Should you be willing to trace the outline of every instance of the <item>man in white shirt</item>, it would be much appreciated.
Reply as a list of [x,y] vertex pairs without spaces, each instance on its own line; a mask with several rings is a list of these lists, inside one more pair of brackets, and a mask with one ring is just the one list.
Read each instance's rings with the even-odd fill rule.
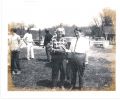
[[33,44],[33,39],[32,34],[31,34],[29,29],[28,29],[26,34],[24,35],[23,40],[26,44],[27,46],[27,58],[28,60],[33,59],[34,59],[34,55]]
[[11,69],[12,67],[11,71],[12,69],[12,74],[20,74],[21,72],[21,70],[19,64],[19,59],[20,45],[20,40],[21,40],[20,36],[16,34],[16,29],[12,28],[11,29],[11,38],[10,36],[8,40],[9,44],[9,47],[11,51]]
[[85,34],[80,31],[82,30],[75,29],[76,38],[73,38],[71,42],[70,48],[71,52],[78,53],[82,53],[86,54],[85,63],[86,64],[88,64],[88,58],[89,44],[89,40],[83,35]]
[[70,88],[74,89],[75,88],[77,72],[78,72],[79,80],[79,88],[80,90],[83,84],[82,79],[84,72],[85,67],[88,63],[88,60],[87,53],[89,49],[89,40],[85,38],[84,34],[80,32],[82,31],[80,30],[77,29],[77,27],[74,31],[76,36],[77,37],[73,39],[70,46],[71,54],[71,56],[68,63],[72,72],[71,85],[72,87]]

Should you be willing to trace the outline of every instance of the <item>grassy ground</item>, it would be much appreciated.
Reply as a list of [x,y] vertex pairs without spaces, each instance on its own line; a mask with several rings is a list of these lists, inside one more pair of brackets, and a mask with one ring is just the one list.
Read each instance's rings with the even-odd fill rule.
[[[42,91],[51,90],[51,69],[50,65],[52,65],[46,61],[46,57],[45,52],[43,48],[37,49],[35,49],[35,59],[33,60],[26,60],[26,50],[24,47],[22,50],[21,48],[20,59],[20,65],[22,72],[20,75],[12,75],[10,74],[10,70],[9,68],[8,75],[8,90],[12,91],[16,90],[20,90],[25,91],[23,90],[34,91]],[[102,48],[91,48],[89,52],[89,64],[87,68],[85,69],[85,73],[83,79],[84,82],[82,90],[85,91],[103,91],[103,90],[107,91],[111,91],[115,90],[115,49],[111,48],[106,49]],[[77,82],[76,86],[78,86],[78,79]],[[57,91],[62,90],[60,89],[56,89]]]

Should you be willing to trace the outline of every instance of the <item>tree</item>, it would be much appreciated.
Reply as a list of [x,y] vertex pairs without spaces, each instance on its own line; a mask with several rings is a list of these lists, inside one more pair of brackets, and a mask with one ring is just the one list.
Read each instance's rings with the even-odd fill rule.
[[[91,35],[94,36],[105,36],[106,38],[107,39],[112,40],[116,40],[113,38],[115,38],[115,34],[116,24],[116,12],[113,10],[108,8],[104,8],[102,11],[102,13],[100,13],[99,18],[94,18],[93,21],[93,25],[89,28],[91,28]],[[108,38],[109,35],[110,38]],[[107,33],[109,34],[106,34]]]
[[106,38],[107,39],[111,42],[115,43],[115,37],[116,29],[115,31],[116,27],[116,11],[113,10],[109,8],[104,8],[102,11],[102,13],[100,13],[102,24],[102,28]]
[[98,25],[93,25],[89,28],[91,29],[91,34],[92,38],[101,36],[100,33],[100,27],[96,26]]
[[35,25],[33,24],[29,24],[28,27],[30,29],[35,27]]
[[116,11],[113,10],[109,8],[105,8],[102,10],[102,14],[101,12],[100,15],[102,22],[103,26],[106,26],[104,25],[108,26],[112,26],[112,28],[115,35],[116,23]]

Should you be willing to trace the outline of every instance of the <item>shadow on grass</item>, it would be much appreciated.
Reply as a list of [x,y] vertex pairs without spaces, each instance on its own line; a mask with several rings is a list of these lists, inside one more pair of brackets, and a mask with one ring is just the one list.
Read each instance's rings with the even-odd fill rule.
[[36,84],[37,86],[50,87],[51,89],[52,85],[52,81],[45,79],[47,80],[39,80]]
[[46,62],[47,62],[47,59],[42,59],[38,58],[40,59],[36,59],[37,61]]
[[25,57],[21,58],[18,59],[20,60],[27,60],[27,58]]
[[[53,86],[52,81],[45,79],[47,80],[39,80],[36,84],[37,86],[41,86],[51,88],[53,87],[52,84]],[[66,82],[64,82],[64,87],[66,88],[70,88],[71,87],[70,83]],[[61,86],[61,82],[59,80],[57,83],[57,87],[60,87]]]
[[52,68],[52,62],[49,62],[45,64],[45,68],[46,67]]

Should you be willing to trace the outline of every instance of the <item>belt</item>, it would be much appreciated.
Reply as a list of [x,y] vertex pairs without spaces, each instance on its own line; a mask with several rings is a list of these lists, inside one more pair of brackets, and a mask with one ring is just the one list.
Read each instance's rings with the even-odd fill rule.
[[87,54],[85,53],[79,53],[75,52],[72,54]]
[[33,43],[31,42],[26,42],[29,43]]
[[62,55],[66,53],[58,52],[53,52],[54,55]]
[[84,53],[73,53],[76,54],[86,54]]

